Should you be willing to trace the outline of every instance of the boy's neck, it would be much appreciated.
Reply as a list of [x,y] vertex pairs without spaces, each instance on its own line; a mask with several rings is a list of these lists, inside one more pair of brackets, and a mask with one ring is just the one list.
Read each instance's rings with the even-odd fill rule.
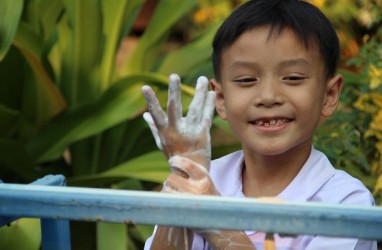
[[264,156],[253,154],[246,154],[244,151],[244,160],[242,174],[243,192],[246,197],[258,197],[271,196],[273,197],[279,195],[293,180],[297,175],[309,157],[311,150],[311,145],[302,147],[295,148],[283,154],[274,156]]

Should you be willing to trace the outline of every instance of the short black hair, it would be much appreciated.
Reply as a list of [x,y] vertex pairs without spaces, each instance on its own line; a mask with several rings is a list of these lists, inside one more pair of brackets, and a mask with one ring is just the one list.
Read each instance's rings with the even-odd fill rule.
[[223,51],[233,44],[240,35],[255,28],[262,26],[270,26],[270,36],[277,36],[285,29],[289,29],[293,31],[297,37],[307,49],[311,41],[315,42],[320,51],[323,61],[325,65],[326,77],[334,76],[338,67],[340,50],[338,37],[334,28],[325,15],[315,6],[307,2],[296,0],[250,0],[237,8],[231,14],[222,24],[217,31],[213,40],[213,49],[212,60],[215,77],[219,82],[221,79],[221,60]]

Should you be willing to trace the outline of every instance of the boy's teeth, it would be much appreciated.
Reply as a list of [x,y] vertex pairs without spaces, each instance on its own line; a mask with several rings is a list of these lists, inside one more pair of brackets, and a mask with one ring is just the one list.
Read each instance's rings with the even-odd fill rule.
[[260,120],[255,122],[256,125],[260,126],[264,126],[268,127],[270,126],[281,125],[286,123],[289,121],[286,119],[280,119],[276,120],[271,120],[264,122],[266,121],[262,121]]

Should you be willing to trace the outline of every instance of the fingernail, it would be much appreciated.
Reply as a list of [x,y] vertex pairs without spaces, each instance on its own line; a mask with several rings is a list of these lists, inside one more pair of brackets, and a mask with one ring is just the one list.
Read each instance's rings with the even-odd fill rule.
[[178,74],[174,73],[169,76],[170,80],[180,80],[180,78]]
[[201,77],[198,77],[197,81],[200,82],[207,82],[208,83],[209,82],[207,77],[203,76],[199,76]]

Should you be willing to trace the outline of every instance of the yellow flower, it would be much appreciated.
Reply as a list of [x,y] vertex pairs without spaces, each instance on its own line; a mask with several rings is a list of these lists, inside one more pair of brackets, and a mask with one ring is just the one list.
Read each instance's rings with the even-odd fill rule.
[[369,70],[370,84],[370,88],[373,89],[377,88],[382,82],[382,68],[378,68],[373,65],[369,65]]
[[374,113],[375,111],[375,106],[370,103],[370,100],[373,99],[371,93],[366,93],[361,95],[360,95],[354,105],[356,108],[362,111],[369,113]]
[[311,0],[312,4],[316,5],[318,8],[322,8],[324,5],[326,1],[324,0],[312,0],[312,2]]
[[368,130],[369,133],[376,136],[378,139],[382,140],[382,110],[380,110],[373,119]]
[[380,93],[374,93],[373,97],[372,98],[374,103],[381,108],[382,108],[382,94]]
[[212,20],[216,17],[216,11],[211,7],[207,7],[199,10],[195,13],[193,18],[194,22],[194,23],[199,24],[203,24],[208,22]]

